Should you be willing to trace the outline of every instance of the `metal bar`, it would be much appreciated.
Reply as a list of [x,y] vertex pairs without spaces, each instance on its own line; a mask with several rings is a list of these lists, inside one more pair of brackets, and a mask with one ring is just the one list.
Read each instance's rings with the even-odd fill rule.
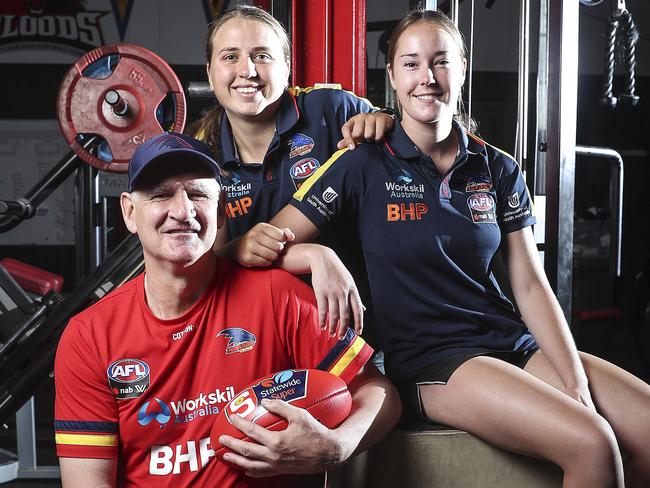
[[189,82],[187,86],[188,98],[215,98],[214,92],[212,90],[208,82]]
[[617,277],[621,277],[622,247],[622,229],[624,178],[624,167],[623,160],[619,152],[609,148],[589,146],[576,146],[576,154],[583,156],[597,157],[609,159],[611,163],[610,207],[611,217],[611,223],[610,244],[612,251],[611,270]]
[[[533,189],[534,196],[545,194],[547,137],[548,87],[548,0],[540,0],[539,23],[539,34],[538,63],[537,73],[535,123],[536,123],[535,134],[535,155],[534,172],[528,172],[527,178],[533,178],[527,181],[529,188]],[[545,225],[541,221],[539,225]]]
[[60,468],[57,466],[39,466],[34,469],[19,469],[17,474],[19,479],[56,479],[60,478]]
[[[25,195],[25,199],[30,200],[35,209],[41,203],[83,162],[76,153],[71,151],[43,178],[28,192]],[[83,142],[82,147],[86,150],[90,150],[96,146],[100,140],[98,136],[92,136]]]
[[285,28],[288,33],[292,33],[291,13],[292,11],[291,0],[271,0],[270,12]]
[[529,54],[530,36],[529,32],[530,4],[530,0],[520,0],[520,6],[519,29],[519,54],[518,77],[518,98],[517,121],[517,134],[515,148],[515,158],[524,171],[527,167],[528,121],[529,70]]
[[357,95],[364,96],[366,91],[366,0],[311,0],[307,2],[293,0],[291,21],[292,29],[292,84],[299,86],[311,86],[321,83],[337,83],[346,89],[354,91]]
[[34,400],[32,396],[16,413],[17,450],[19,469],[33,469],[37,467],[36,456],[36,444],[35,423]]
[[472,101],[473,79],[473,54],[474,38],[475,0],[470,0],[470,19],[468,55],[468,64],[467,69],[468,73],[467,78],[468,78],[467,99],[467,113],[471,121],[472,116]]
[[352,35],[353,39],[352,54],[353,60],[352,87],[352,91],[359,96],[366,96],[367,85],[366,74],[366,54],[367,50],[366,43],[367,33],[366,6],[367,8],[366,0],[354,0],[352,6]]
[[579,11],[579,3],[574,0],[553,0],[548,5],[549,21],[548,38],[549,62],[548,105],[546,176],[546,223],[545,267],[547,275],[567,319],[571,318],[572,282],[573,227],[577,96]]
[[458,26],[459,16],[459,0],[450,0],[450,8],[449,17],[456,26]]
[[[329,0],[313,0],[306,2],[299,0],[293,0],[291,21],[292,27],[292,63],[293,67],[292,82],[293,86],[312,86],[317,83],[327,83],[331,75],[329,50],[331,48],[328,44],[329,40],[328,31],[331,21],[326,17],[331,13],[329,9]],[[343,26],[336,26],[343,32]]]
[[0,289],[4,294],[7,300],[0,303],[0,314],[3,309],[7,311],[19,308],[24,313],[29,313],[29,312],[33,305],[33,301],[5,268],[5,267],[0,264]]
[[329,83],[333,82],[332,73],[332,9],[331,0],[320,0],[322,3],[322,17],[320,18],[323,25],[321,45],[324,59],[323,67],[324,69],[323,76],[321,81],[325,83]]
[[91,260],[90,265],[92,271],[102,262],[105,257],[103,253],[104,241],[104,236],[101,215],[103,208],[102,198],[100,194],[100,184],[99,171],[94,169],[90,195],[91,205],[90,219],[89,223],[92,230],[92,253],[90,256]]

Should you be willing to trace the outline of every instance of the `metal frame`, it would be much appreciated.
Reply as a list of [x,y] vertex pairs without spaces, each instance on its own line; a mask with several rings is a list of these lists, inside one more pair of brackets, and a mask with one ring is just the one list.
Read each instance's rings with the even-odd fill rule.
[[518,90],[517,133],[515,148],[515,158],[523,170],[527,170],[528,150],[528,106],[529,84],[529,74],[530,20],[530,0],[520,0],[520,6],[519,29],[519,45]]
[[[319,84],[336,83],[360,96],[366,96],[366,0],[311,0],[307,2],[300,0],[292,0],[291,28],[292,42],[292,84],[296,86],[313,86]],[[336,35],[334,35],[334,25],[336,25]]]
[[575,166],[578,66],[578,38],[579,2],[572,0],[540,0],[542,10],[548,11],[547,38],[547,60],[540,58],[540,62],[547,62],[548,74],[546,87],[539,87],[546,97],[546,118],[545,137],[539,139],[539,150],[545,153],[545,185],[542,191],[546,196],[544,263],[547,276],[567,319],[571,318],[572,282],[573,225]]
[[610,186],[610,210],[611,218],[610,241],[611,253],[610,270],[617,277],[621,277],[622,247],[622,225],[624,186],[624,165],[623,160],[619,152],[609,148],[589,146],[576,146],[576,155],[592,157],[603,158],[610,160],[611,171]]
[[17,451],[18,464],[17,479],[26,478],[30,479],[41,478],[60,478],[60,470],[58,466],[39,466],[37,462],[35,413],[34,406],[34,397],[31,397],[16,413]]

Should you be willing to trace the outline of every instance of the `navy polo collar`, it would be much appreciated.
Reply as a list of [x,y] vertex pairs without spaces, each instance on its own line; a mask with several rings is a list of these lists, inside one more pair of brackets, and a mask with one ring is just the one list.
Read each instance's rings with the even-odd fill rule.
[[[276,113],[276,137],[281,136],[293,128],[299,119],[300,113],[295,96],[286,90],[281,97],[280,104]],[[236,156],[234,140],[231,127],[227,116],[224,109],[221,118],[220,145],[220,151],[221,165],[227,169],[238,162]]]
[[[393,131],[389,134],[385,143],[391,153],[397,157],[403,159],[409,159],[423,156],[421,152],[408,136],[401,125],[401,119],[395,123]],[[465,159],[465,154],[474,155],[481,154],[484,158],[488,158],[485,149],[485,143],[480,139],[475,136],[467,134],[463,127],[454,120],[452,120],[452,129],[457,131],[459,143],[459,153],[457,161],[461,161]]]

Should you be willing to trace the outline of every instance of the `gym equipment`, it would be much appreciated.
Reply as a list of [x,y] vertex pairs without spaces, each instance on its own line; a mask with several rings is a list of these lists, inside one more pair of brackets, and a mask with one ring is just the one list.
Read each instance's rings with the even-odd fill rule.
[[[58,118],[62,133],[73,150],[86,162],[100,169],[115,172],[127,172],[128,163],[137,145],[163,131],[174,130],[181,133],[185,122],[185,98],[182,86],[173,70],[156,53],[129,43],[98,48],[84,55],[69,69],[60,86],[58,96]],[[83,134],[94,134],[103,137],[98,157],[80,143],[79,138]]]
[[50,291],[60,292],[62,287],[63,281],[62,277],[11,258],[0,259],[0,266],[4,267],[12,276],[20,287],[25,290],[40,295],[44,295]]
[[[0,200],[0,233],[8,231],[35,214],[39,205],[73,172],[89,168],[84,162],[96,168],[113,172],[127,172],[129,161],[138,144],[163,131],[184,131],[186,104],[183,89],[173,70],[159,57],[145,48],[125,43],[98,48],[86,54],[69,69],[60,86],[58,97],[58,112],[61,129],[72,150],[38,183],[24,197],[14,201]],[[0,295],[8,306],[0,307],[0,418],[0,425],[32,396],[51,375],[58,338],[71,317],[141,271],[143,267],[143,258],[138,238],[130,235],[104,261],[98,258],[96,268],[67,296],[60,295],[60,282],[30,283],[38,291],[47,291],[43,297],[32,299],[0,266]],[[92,178],[80,178],[82,188],[77,188],[78,200],[94,191]],[[18,274],[25,269],[11,262],[4,262]],[[22,286],[29,285],[27,277],[23,276]]]
[[36,214],[38,206],[71,174],[84,162],[99,169],[115,172],[127,172],[128,162],[138,144],[163,131],[182,132],[185,125],[186,103],[182,85],[173,71],[160,57],[145,48],[129,44],[116,44],[95,49],[82,56],[68,71],[59,87],[57,112],[61,129],[72,150],[38,183],[24,197],[14,201],[0,200],[0,233],[8,231]]
[[12,335],[0,345],[0,424],[3,422],[32,396],[48,378],[53,369],[54,356],[59,337],[68,321],[72,316],[101,298],[113,289],[130,279],[143,269],[143,258],[139,242],[136,236],[130,236],[121,243],[97,269],[79,284],[73,293],[64,298],[54,292],[50,292],[43,298],[34,302],[33,308],[25,321],[16,327]]
[[[627,9],[625,0],[616,0],[616,5],[610,18],[605,63],[605,73],[602,92],[601,104],[611,109],[616,107],[619,101],[634,107],[640,99],[635,93],[635,69],[636,65],[635,48],[638,37],[638,33],[631,14]],[[625,74],[625,92],[617,97],[613,95],[613,82],[616,60],[616,47],[622,45]]]

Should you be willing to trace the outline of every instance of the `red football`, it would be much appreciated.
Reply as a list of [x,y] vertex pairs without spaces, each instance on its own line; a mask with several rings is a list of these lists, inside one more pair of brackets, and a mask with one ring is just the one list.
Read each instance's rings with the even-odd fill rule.
[[218,440],[220,435],[227,435],[249,441],[253,441],[232,425],[230,419],[234,415],[238,415],[263,427],[275,431],[283,430],[288,426],[285,419],[266,410],[261,404],[261,399],[281,399],[297,407],[304,408],[315,418],[328,428],[335,428],[347,418],[351,410],[352,400],[346,384],[341,378],[325,371],[313,369],[296,369],[282,371],[257,380],[234,397],[219,414],[211,430],[211,443],[217,458],[223,462],[223,455],[231,450],[220,445]]

